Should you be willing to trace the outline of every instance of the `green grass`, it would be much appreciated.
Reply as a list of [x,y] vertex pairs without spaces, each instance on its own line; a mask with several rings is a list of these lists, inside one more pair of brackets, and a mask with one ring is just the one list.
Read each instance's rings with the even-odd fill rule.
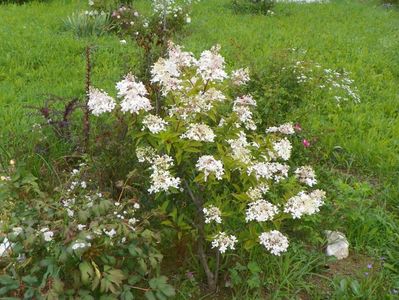
[[[399,287],[398,201],[399,193],[399,11],[384,8],[372,1],[336,1],[323,5],[277,4],[274,17],[234,13],[228,0],[203,0],[195,6],[191,24],[183,35],[177,36],[177,41],[196,54],[217,43],[222,45],[222,51],[230,68],[248,66],[257,73],[269,66],[272,55],[290,48],[307,49],[306,59],[318,62],[325,68],[349,70],[362,98],[361,104],[328,105],[314,111],[318,113],[297,116],[307,109],[306,105],[290,112],[287,117],[301,122],[304,128],[318,137],[317,148],[321,151],[314,155],[314,159],[321,162],[322,181],[331,198],[320,219],[321,229],[338,229],[346,233],[350,240],[354,256],[365,252],[372,260],[382,255],[387,257],[389,266],[380,270],[371,281],[361,276],[363,266],[355,265],[349,277],[360,282],[360,294],[355,294],[356,284],[346,290],[340,283],[340,273],[327,276],[320,264],[320,257],[311,264],[303,264],[306,249],[289,252],[283,263],[272,262],[268,259],[261,259],[259,263],[266,270],[262,278],[275,278],[275,282],[267,282],[277,297],[300,297],[304,293],[317,300],[327,294],[333,299],[355,298],[364,299],[382,299],[394,287]],[[3,5],[0,11],[0,106],[0,142],[2,155],[28,161],[35,155],[31,126],[40,119],[24,106],[39,105],[50,94],[71,98],[84,96],[85,57],[84,52],[86,45],[95,45],[93,77],[93,84],[111,92],[114,84],[125,72],[136,67],[138,50],[131,42],[121,46],[118,36],[110,36],[78,38],[63,29],[63,22],[67,16],[85,7],[83,2],[61,1],[33,2],[21,6]],[[317,289],[318,283],[307,280],[312,272],[327,277],[324,292]],[[64,153],[64,146],[54,143],[50,160]],[[253,293],[242,287],[236,299],[250,298]],[[188,290],[194,287],[178,282]],[[343,150],[339,152],[332,150],[339,145]],[[268,269],[268,264],[275,266],[273,270]]]

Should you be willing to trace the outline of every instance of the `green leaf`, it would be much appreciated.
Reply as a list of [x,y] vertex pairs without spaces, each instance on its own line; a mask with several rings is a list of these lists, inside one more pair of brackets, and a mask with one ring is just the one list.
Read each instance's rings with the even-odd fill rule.
[[38,281],[37,277],[31,275],[27,275],[27,276],[22,277],[22,281],[28,284],[29,285],[33,285],[38,283]]
[[126,289],[121,293],[120,298],[122,300],[133,300],[134,298],[134,297],[133,293],[129,290],[126,290]]
[[79,264],[79,271],[80,269],[82,283],[85,285],[89,284],[91,280],[94,276],[94,270],[89,262],[85,261],[83,261],[83,262]]
[[145,294],[145,297],[149,300],[157,300],[153,292],[150,290],[151,291],[147,291]]
[[261,269],[257,263],[253,261],[252,261],[248,263],[248,269],[249,269],[251,273],[260,273],[261,271]]
[[7,275],[1,275],[0,278],[0,284],[4,286],[11,285],[19,282],[16,281],[18,280],[13,279],[11,276]]
[[357,280],[353,280],[350,285],[352,290],[355,295],[359,296],[361,293],[361,288],[359,282]]

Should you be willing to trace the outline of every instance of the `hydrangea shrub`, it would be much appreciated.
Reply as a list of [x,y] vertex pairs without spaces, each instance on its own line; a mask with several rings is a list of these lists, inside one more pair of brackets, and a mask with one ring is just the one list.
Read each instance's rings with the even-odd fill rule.
[[325,192],[314,187],[318,182],[311,166],[292,166],[291,158],[292,148],[290,137],[295,134],[295,128],[291,123],[270,127],[264,132],[258,132],[254,112],[258,102],[249,94],[238,95],[240,87],[249,81],[248,69],[240,69],[227,73],[224,59],[220,54],[220,46],[215,46],[201,53],[197,60],[192,53],[184,51],[180,46],[170,44],[167,56],[158,60],[151,68],[152,83],[159,85],[163,98],[163,109],[156,116],[151,99],[144,87],[131,73],[116,85],[118,97],[118,102],[103,92],[90,93],[91,110],[97,115],[118,109],[127,114],[133,114],[136,126],[131,128],[136,139],[136,156],[148,174],[147,193],[154,195],[155,200],[168,201],[168,206],[177,208],[189,220],[193,220],[192,225],[197,232],[196,239],[199,246],[199,258],[203,266],[210,286],[214,286],[216,275],[211,272],[208,263],[209,259],[204,241],[209,239],[211,247],[223,254],[242,246],[248,249],[256,246],[264,248],[266,254],[280,255],[289,248],[289,238],[284,232],[286,219],[300,219],[317,213],[325,200]]

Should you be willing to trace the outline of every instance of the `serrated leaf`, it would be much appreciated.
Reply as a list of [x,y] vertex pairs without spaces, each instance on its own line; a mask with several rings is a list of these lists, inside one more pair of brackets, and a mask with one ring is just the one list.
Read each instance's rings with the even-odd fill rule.
[[151,291],[147,291],[145,294],[145,297],[149,300],[157,300],[153,292],[150,290]]

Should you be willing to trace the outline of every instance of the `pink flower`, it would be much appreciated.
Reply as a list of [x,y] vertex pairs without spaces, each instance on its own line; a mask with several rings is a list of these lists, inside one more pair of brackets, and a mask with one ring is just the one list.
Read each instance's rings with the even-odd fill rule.
[[294,126],[294,130],[298,132],[302,131],[301,125],[298,123],[297,122]]
[[302,142],[304,147],[307,148],[311,146],[309,145],[311,145],[309,141],[305,139],[304,138]]

